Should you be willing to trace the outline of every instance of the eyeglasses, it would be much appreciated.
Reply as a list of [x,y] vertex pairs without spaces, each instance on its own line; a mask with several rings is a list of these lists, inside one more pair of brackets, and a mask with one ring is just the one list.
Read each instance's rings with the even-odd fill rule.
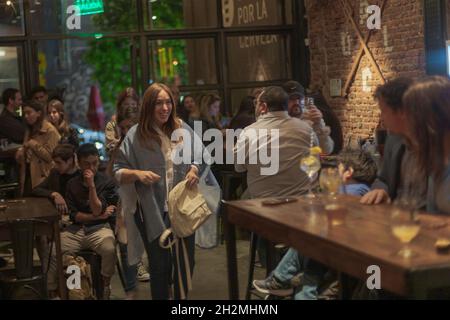
[[170,100],[157,100],[156,102],[156,106],[159,107],[163,107],[161,106],[165,105],[169,107],[172,107],[173,105],[172,101]]

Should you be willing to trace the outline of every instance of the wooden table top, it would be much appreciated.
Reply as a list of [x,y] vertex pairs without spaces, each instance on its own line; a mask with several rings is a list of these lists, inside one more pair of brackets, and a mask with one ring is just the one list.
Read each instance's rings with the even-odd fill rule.
[[383,287],[400,294],[406,294],[410,288],[409,278],[416,272],[428,277],[430,272],[438,270],[445,271],[449,274],[446,278],[450,281],[450,253],[439,253],[435,248],[435,243],[438,238],[450,238],[450,216],[439,216],[423,213],[419,214],[421,229],[419,234],[411,243],[411,247],[417,254],[407,260],[395,254],[403,247],[401,243],[392,233],[390,225],[390,216],[392,208],[387,205],[368,206],[360,204],[358,198],[342,194],[337,200],[339,204],[344,205],[347,210],[344,224],[336,226],[330,224],[324,205],[328,201],[323,198],[316,199],[312,205],[303,197],[298,197],[296,202],[273,206],[263,206],[260,199],[226,202],[226,211],[230,222],[255,232],[272,241],[292,246],[304,254],[328,266],[362,279],[368,279],[367,267],[371,265],[378,265],[381,270]]
[[50,220],[60,219],[60,215],[52,203],[48,199],[44,198],[39,198],[23,198],[11,200],[8,200],[4,203],[9,207],[4,211],[0,211],[0,222],[4,222],[10,220],[21,219],[34,218],[38,218]]

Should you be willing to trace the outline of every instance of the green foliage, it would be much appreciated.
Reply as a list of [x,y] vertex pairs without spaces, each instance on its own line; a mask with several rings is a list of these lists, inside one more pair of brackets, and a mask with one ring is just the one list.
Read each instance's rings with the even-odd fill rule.
[[[126,88],[131,85],[132,79],[130,68],[130,39],[126,38],[107,38],[105,39],[97,39],[89,41],[89,49],[85,55],[85,61],[93,67],[94,71],[94,79],[98,81],[100,86],[100,90],[106,113],[111,114],[115,112],[115,105],[118,94]],[[91,16],[96,30],[107,32],[110,31],[133,31],[137,29],[136,6],[136,1],[124,0],[109,0],[104,2],[104,13]]]
[[[187,79],[187,60],[185,52],[186,48],[186,40],[170,40],[153,41],[150,46],[153,58],[157,67],[153,70],[155,79],[153,80],[169,83],[174,83],[176,75],[183,80]],[[149,19],[152,19],[152,29],[179,29],[185,27],[183,15],[183,0],[167,0],[153,2],[150,9]],[[178,65],[173,67],[174,69],[174,75],[171,75],[164,77],[164,67],[169,74],[170,64],[173,62],[168,60],[166,66],[163,66],[158,53],[158,48],[166,48],[166,58],[168,58],[168,49],[171,48],[173,53],[172,59],[178,61]],[[157,17],[153,21],[152,17]],[[149,23],[147,20],[147,26]]]
[[[109,115],[115,112],[115,101],[118,94],[126,87],[131,85],[130,56],[130,39],[124,38],[102,38],[89,41],[89,49],[84,58],[94,69],[94,79],[99,82],[101,95],[104,103],[105,110]],[[92,20],[96,30],[106,33],[115,31],[122,32],[138,30],[136,0],[104,0],[104,13],[93,15]],[[152,29],[175,29],[184,27],[183,12],[183,0],[165,0],[148,3],[152,5],[149,11],[150,15],[145,15],[147,26],[154,15],[157,18],[152,21]],[[173,48],[173,58],[177,60],[179,65],[175,67],[175,75],[179,75],[183,79],[187,78],[185,47],[187,43],[183,40],[165,40],[152,42],[152,52],[157,66],[155,75],[158,81],[173,82],[173,77],[163,79],[157,48]]]
[[94,40],[90,42],[90,49],[85,55],[85,61],[89,63],[94,69],[94,77],[98,82],[100,86],[100,91],[104,105],[105,111],[109,114],[115,113],[115,105],[118,94],[131,84],[130,59],[130,55],[129,40],[121,38],[115,38],[113,39],[104,39]]

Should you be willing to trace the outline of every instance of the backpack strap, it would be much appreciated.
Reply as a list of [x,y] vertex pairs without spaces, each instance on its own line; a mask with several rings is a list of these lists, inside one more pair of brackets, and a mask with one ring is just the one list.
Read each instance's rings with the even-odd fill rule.
[[171,228],[168,229],[166,229],[161,235],[159,239],[159,244],[161,248],[167,249],[172,248],[172,246],[176,243],[178,239],[175,236],[174,238],[171,242],[170,240],[166,246],[165,243],[170,236],[173,233]]
[[[180,238],[175,244],[176,253],[177,273],[179,285],[180,295],[181,300],[186,300],[188,292],[192,290],[192,282],[189,259],[185,242],[184,238]],[[185,268],[185,272],[187,284],[186,291],[184,287],[181,271],[180,256],[180,251],[179,244],[181,241],[181,248],[183,252],[183,257]]]
[[187,283],[187,290],[188,292],[192,290],[192,282],[190,266],[190,262],[188,254],[186,245],[184,240],[183,238],[181,239],[183,254],[184,258],[186,275]]
[[177,267],[177,273],[179,286],[180,296],[181,300],[186,300],[186,293],[184,289],[183,281],[180,268],[179,246],[179,243],[178,240],[175,244],[175,252]]
[[[173,256],[172,251],[174,245],[175,247],[175,256],[177,268],[177,275],[180,293],[181,300],[185,300],[188,292],[192,290],[192,282],[190,266],[190,262],[188,254],[186,245],[183,238],[178,238],[174,236],[174,240],[170,241],[165,246],[165,243],[173,232],[172,233],[172,229],[169,228],[162,233],[159,240],[159,244],[162,248],[166,249],[170,249],[172,257]],[[185,290],[184,286],[181,271],[180,254],[180,249],[179,244],[181,241],[181,249],[183,253],[183,258],[185,267],[185,271],[187,283],[187,290]]]

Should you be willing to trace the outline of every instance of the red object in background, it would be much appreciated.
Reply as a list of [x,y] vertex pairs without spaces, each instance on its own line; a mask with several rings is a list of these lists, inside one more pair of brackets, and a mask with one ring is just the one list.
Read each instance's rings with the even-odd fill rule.
[[89,105],[87,116],[89,122],[92,130],[96,131],[100,131],[104,130],[105,116],[103,108],[103,104],[101,98],[99,89],[95,86],[91,86],[91,90],[90,94]]

